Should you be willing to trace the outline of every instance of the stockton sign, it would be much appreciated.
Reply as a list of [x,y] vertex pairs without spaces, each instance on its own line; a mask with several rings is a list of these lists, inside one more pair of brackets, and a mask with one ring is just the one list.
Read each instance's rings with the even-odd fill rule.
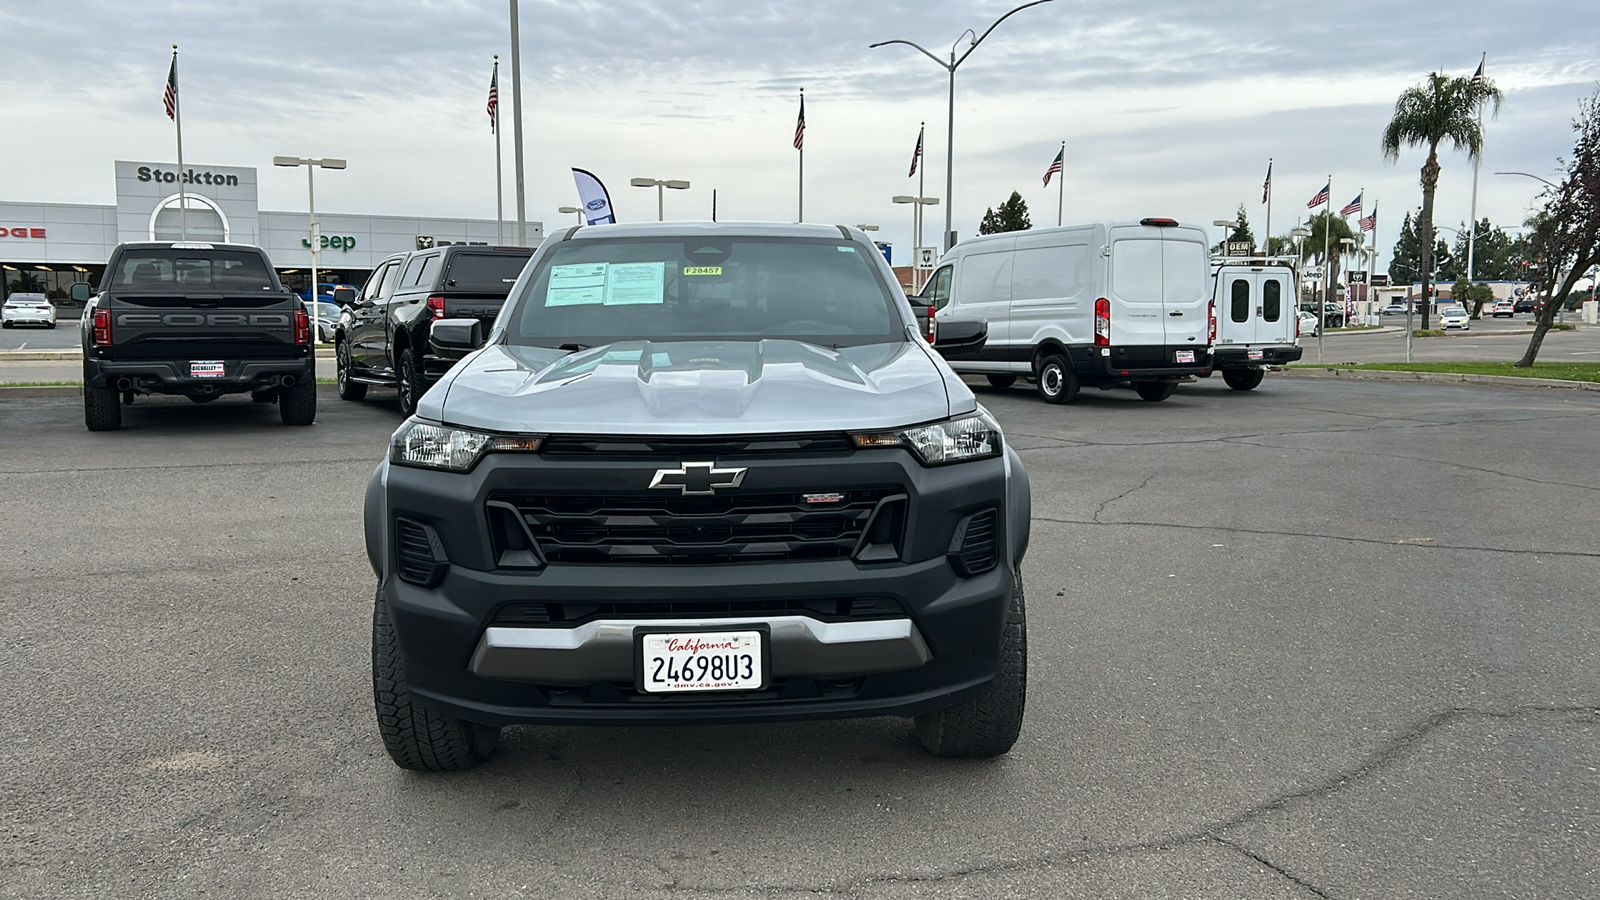
[[[191,167],[181,172],[183,184],[201,184],[225,186],[239,186],[238,175],[226,175],[210,172],[198,172]],[[137,180],[141,182],[174,183],[178,182],[180,173],[141,165],[136,171]]]

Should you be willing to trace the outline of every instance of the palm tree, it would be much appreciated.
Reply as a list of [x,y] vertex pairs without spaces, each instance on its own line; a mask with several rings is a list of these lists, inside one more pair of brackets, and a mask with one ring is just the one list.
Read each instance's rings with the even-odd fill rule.
[[1478,117],[1483,103],[1491,101],[1496,114],[1503,99],[1503,93],[1487,78],[1452,77],[1433,71],[1424,84],[1408,88],[1398,97],[1393,115],[1382,135],[1381,146],[1385,160],[1397,163],[1402,146],[1428,146],[1428,156],[1421,169],[1422,207],[1417,229],[1421,252],[1421,270],[1423,305],[1422,327],[1427,328],[1429,286],[1433,245],[1433,203],[1440,170],[1437,151],[1442,141],[1449,139],[1454,149],[1466,149],[1469,160],[1476,160],[1482,152],[1482,126]]
[[[1304,240],[1301,249],[1301,262],[1313,259],[1320,265],[1327,267],[1324,281],[1325,289],[1323,299],[1325,303],[1332,300],[1332,290],[1337,281],[1344,248],[1340,238],[1351,238],[1360,243],[1346,219],[1333,213],[1324,211],[1313,214],[1307,227],[1311,235]],[[1323,259],[1325,245],[1332,260]]]

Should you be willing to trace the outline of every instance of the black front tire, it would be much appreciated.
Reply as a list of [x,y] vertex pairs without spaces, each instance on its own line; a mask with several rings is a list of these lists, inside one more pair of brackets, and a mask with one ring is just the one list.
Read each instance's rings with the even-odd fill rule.
[[1013,375],[997,374],[991,374],[986,376],[988,383],[993,387],[997,389],[1007,389],[1013,386],[1017,380],[1017,376]]
[[1039,396],[1049,404],[1064,404],[1070,402],[1075,396],[1079,387],[1077,379],[1066,357],[1059,354],[1053,354],[1043,358],[1038,367],[1036,387]]
[[108,431],[120,429],[121,424],[121,408],[119,394],[111,387],[99,387],[86,384],[84,390],[85,426],[91,431]]
[[336,378],[338,394],[341,400],[350,401],[360,401],[366,396],[368,388],[366,384],[353,381],[351,375],[351,358],[350,349],[347,341],[339,341],[336,345],[335,355],[336,359]]
[[421,398],[427,388],[423,381],[417,366],[413,349],[407,348],[400,353],[397,364],[397,389],[399,409],[403,415],[410,416],[415,414]]
[[1264,371],[1260,369],[1228,369],[1223,371],[1223,378],[1229,388],[1239,391],[1248,391],[1254,389],[1263,381]]
[[283,424],[293,426],[305,426],[314,423],[317,410],[317,391],[315,382],[308,378],[288,387],[278,388],[280,418]]
[[397,766],[405,769],[433,771],[459,771],[476,767],[489,757],[498,745],[500,729],[448,716],[436,710],[415,703],[408,689],[398,641],[381,591],[375,599],[372,634],[372,671],[374,704],[378,727],[388,753]]
[[1170,381],[1160,381],[1158,382],[1141,382],[1134,385],[1136,392],[1141,399],[1151,402],[1162,402],[1173,394],[1178,382]]
[[930,754],[942,757],[988,758],[1004,754],[1013,747],[1019,735],[1025,709],[1027,656],[1025,598],[1020,570],[1015,573],[1013,589],[1003,631],[997,675],[982,694],[968,701],[916,717],[915,728],[918,739]]

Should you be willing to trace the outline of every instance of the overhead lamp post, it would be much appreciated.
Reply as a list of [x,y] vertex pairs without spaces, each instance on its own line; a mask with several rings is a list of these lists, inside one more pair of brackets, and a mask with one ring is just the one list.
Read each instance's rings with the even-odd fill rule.
[[865,232],[875,232],[881,229],[878,225],[868,224],[858,224],[853,226]]
[[938,205],[940,201],[937,197],[898,195],[891,198],[894,204],[909,204],[913,205],[914,216],[913,221],[913,293],[919,293],[922,286],[920,282],[921,270],[916,256],[922,246],[922,238],[923,206]]
[[577,214],[580,226],[585,224],[584,212],[582,208],[567,206],[558,207],[558,212],[565,214]]
[[1226,256],[1226,245],[1228,238],[1229,231],[1238,228],[1239,224],[1237,220],[1219,220],[1213,220],[1213,225],[1224,229],[1224,233],[1218,245],[1219,255]]
[[655,187],[658,191],[658,221],[664,221],[664,189],[685,190],[691,187],[689,180],[661,180],[650,178],[635,178],[630,180],[631,186],[644,188]]
[[312,331],[313,345],[320,337],[320,309],[319,305],[317,256],[320,242],[320,228],[315,214],[314,197],[314,169],[319,168],[342,170],[348,166],[346,160],[333,158],[312,159],[289,156],[274,156],[273,165],[283,167],[306,166],[308,177],[308,204],[310,239],[310,256],[311,260],[309,296],[311,303]]
[[998,18],[983,33],[972,39],[968,48],[958,57],[956,53],[956,46],[964,36],[975,33],[970,29],[961,33],[951,47],[949,61],[945,61],[916,43],[900,39],[879,42],[869,45],[869,49],[894,44],[905,44],[923,53],[949,73],[949,83],[947,127],[947,159],[946,198],[947,202],[944,233],[941,244],[943,250],[948,250],[951,246],[953,194],[953,126],[955,74],[958,67],[1001,22],[1023,9],[1045,3],[1051,0],[1034,0],[1014,8]]

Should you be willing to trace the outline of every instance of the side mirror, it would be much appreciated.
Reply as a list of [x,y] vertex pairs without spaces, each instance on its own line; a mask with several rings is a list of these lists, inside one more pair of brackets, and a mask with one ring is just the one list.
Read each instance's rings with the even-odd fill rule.
[[972,318],[936,318],[936,338],[933,344],[934,349],[947,359],[966,358],[977,354],[986,344],[988,333],[987,320]]
[[70,299],[76,302],[86,302],[92,297],[92,290],[90,285],[86,282],[77,282],[71,285],[70,292]]
[[351,304],[355,301],[357,294],[354,288],[348,287],[338,287],[333,290],[332,294],[333,302],[341,306],[346,306]]
[[438,319],[431,324],[429,340],[430,348],[435,355],[457,358],[480,347],[483,342],[481,321],[474,318]]

